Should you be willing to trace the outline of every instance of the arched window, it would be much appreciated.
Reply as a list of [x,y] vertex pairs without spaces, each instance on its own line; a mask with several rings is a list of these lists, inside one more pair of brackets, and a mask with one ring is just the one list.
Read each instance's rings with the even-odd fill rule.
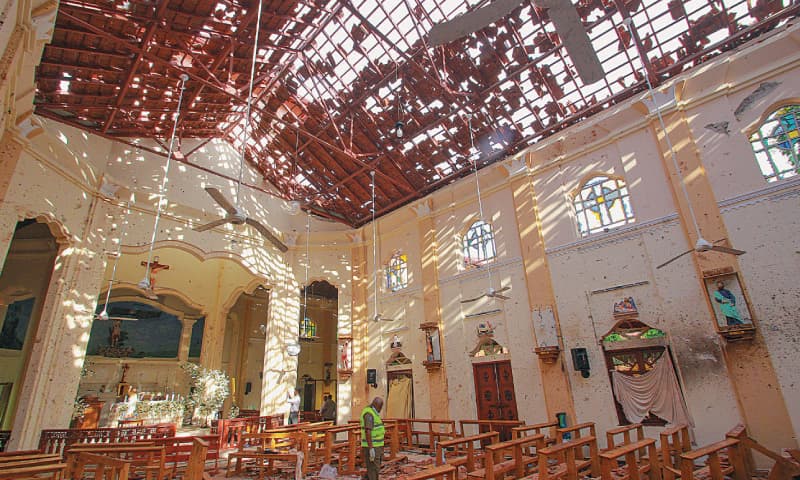
[[464,261],[466,266],[478,266],[492,260],[496,257],[496,253],[493,233],[491,225],[482,220],[479,220],[472,224],[463,239],[463,247]]
[[800,128],[797,123],[800,118],[800,105],[792,104],[780,108],[771,113],[760,127],[751,135],[750,140],[753,151],[764,178],[769,182],[791,177],[798,174],[800,167]]
[[583,185],[574,199],[574,206],[578,224],[578,229],[581,235],[585,236],[634,222],[635,218],[630,203],[629,194],[625,182],[620,179],[603,176],[597,176],[592,178]]
[[391,258],[389,264],[386,269],[386,283],[387,289],[393,292],[408,287],[408,281],[407,254],[395,253]]

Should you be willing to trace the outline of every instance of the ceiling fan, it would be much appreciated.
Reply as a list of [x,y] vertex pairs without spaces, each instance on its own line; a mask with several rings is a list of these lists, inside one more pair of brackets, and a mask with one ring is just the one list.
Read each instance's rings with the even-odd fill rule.
[[261,8],[259,7],[255,33],[253,55],[252,59],[248,94],[245,113],[245,125],[243,131],[243,140],[240,158],[240,168],[235,195],[235,206],[229,202],[219,190],[213,187],[205,187],[206,192],[228,213],[224,218],[193,228],[196,231],[203,232],[227,223],[238,225],[246,224],[252,226],[264,237],[282,252],[286,252],[289,248],[282,242],[265,226],[256,220],[248,217],[240,207],[241,197],[240,193],[243,177],[245,153],[249,136],[254,80],[260,28]]
[[[647,87],[654,106],[656,115],[669,151],[673,166],[678,176],[682,193],[686,202],[694,231],[697,237],[696,243],[692,249],[685,251],[661,264],[655,268],[659,269],[692,252],[703,253],[703,252],[712,251],[739,256],[746,253],[745,251],[716,244],[725,240],[725,238],[711,243],[702,236],[692,204],[691,199],[687,191],[684,178],[677,160],[676,154],[661,112],[661,108],[656,96],[649,76],[644,68],[645,61],[641,56],[641,52],[639,52],[640,60],[642,63],[642,76],[645,78]],[[628,29],[633,38],[636,34],[632,27],[632,20],[629,16],[623,19],[623,23]]]
[[[533,0],[536,6],[547,9],[549,17],[554,25],[560,40],[573,62],[579,76],[585,84],[591,84],[604,78],[605,74],[578,13],[570,0]],[[523,0],[496,0],[490,4],[446,21],[434,25],[429,32],[429,42],[433,47],[446,44],[480,30],[506,16],[522,4]]]
[[713,251],[735,255],[737,256],[746,253],[746,251],[736,249],[715,244],[726,240],[722,239],[712,243],[701,237],[699,237],[693,249],[687,250],[659,265],[655,268],[659,269],[692,252],[696,252],[701,253],[709,251]]
[[[508,285],[497,290],[493,286],[492,272],[491,265],[487,265],[488,281],[488,288],[480,295],[473,298],[461,300],[461,303],[469,303],[474,302],[482,298],[494,298],[502,300],[508,300],[511,298],[502,294],[512,288]],[[474,155],[471,155],[476,183],[476,188],[479,211],[479,218],[482,220],[484,216],[480,186],[478,173],[477,162]],[[471,144],[471,153],[475,150],[474,137],[471,122],[471,117],[469,114],[467,118]]]
[[385,321],[394,321],[394,319],[385,316],[378,311],[378,280],[379,278],[377,268],[377,239],[375,219],[376,205],[375,182],[375,170],[370,171],[371,177],[371,183],[372,201],[371,206],[372,222],[373,244],[373,262],[374,284],[374,313],[373,320],[374,322]]
[[[205,191],[228,213],[225,217],[206,224],[195,227],[194,230],[200,232],[206,231],[221,225],[228,223],[235,225],[247,224],[253,227],[264,237],[274,245],[282,252],[286,252],[289,248],[282,242],[265,226],[256,220],[248,217],[241,209],[236,206],[232,205],[218,189],[213,187],[205,187]],[[237,201],[239,197],[239,184],[237,187]]]

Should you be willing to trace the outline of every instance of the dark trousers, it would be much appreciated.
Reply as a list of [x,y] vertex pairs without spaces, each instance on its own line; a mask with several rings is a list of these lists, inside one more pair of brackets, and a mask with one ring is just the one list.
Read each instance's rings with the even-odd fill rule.
[[367,480],[378,480],[384,448],[383,446],[379,447],[374,447],[375,451],[375,460],[370,462],[369,453],[369,447],[362,447],[362,457],[367,470]]
[[290,412],[289,415],[288,420],[288,424],[290,425],[297,424],[298,422],[299,412]]

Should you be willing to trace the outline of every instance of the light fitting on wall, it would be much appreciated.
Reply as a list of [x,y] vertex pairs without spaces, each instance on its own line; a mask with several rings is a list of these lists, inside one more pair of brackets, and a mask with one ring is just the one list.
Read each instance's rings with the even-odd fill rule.
[[183,96],[185,89],[185,84],[189,77],[187,74],[180,74],[180,92],[170,141],[168,151],[164,174],[159,195],[151,240],[148,255],[144,278],[137,284],[141,289],[146,291],[150,291],[152,286],[150,280],[151,267],[153,259],[153,251],[157,236],[159,222],[167,189],[168,178],[171,161],[173,154],[174,144],[178,122],[180,116]]

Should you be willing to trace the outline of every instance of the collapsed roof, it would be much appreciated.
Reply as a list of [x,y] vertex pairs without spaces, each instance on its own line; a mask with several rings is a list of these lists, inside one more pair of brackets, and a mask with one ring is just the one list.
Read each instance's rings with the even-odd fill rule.
[[[376,216],[390,212],[472,172],[474,161],[478,168],[504,158],[645,88],[644,71],[655,84],[754,38],[798,15],[800,5],[789,0],[580,0],[575,4],[605,72],[604,80],[583,85],[547,14],[535,1],[525,0],[509,16],[470,36],[437,48],[426,45],[430,26],[488,3],[462,0],[377,2],[368,0],[263,1],[250,128],[244,139],[244,122],[258,13],[258,0],[61,0],[52,42],[46,46],[37,73],[36,113],[108,138],[134,143],[136,138],[153,138],[165,145],[174,127],[181,73],[190,75],[176,129],[178,138],[224,138],[237,148],[287,200],[295,200],[311,212],[358,227],[371,220],[371,170],[376,171]],[[199,146],[179,154],[190,163]],[[631,16],[633,36],[622,22]]]

